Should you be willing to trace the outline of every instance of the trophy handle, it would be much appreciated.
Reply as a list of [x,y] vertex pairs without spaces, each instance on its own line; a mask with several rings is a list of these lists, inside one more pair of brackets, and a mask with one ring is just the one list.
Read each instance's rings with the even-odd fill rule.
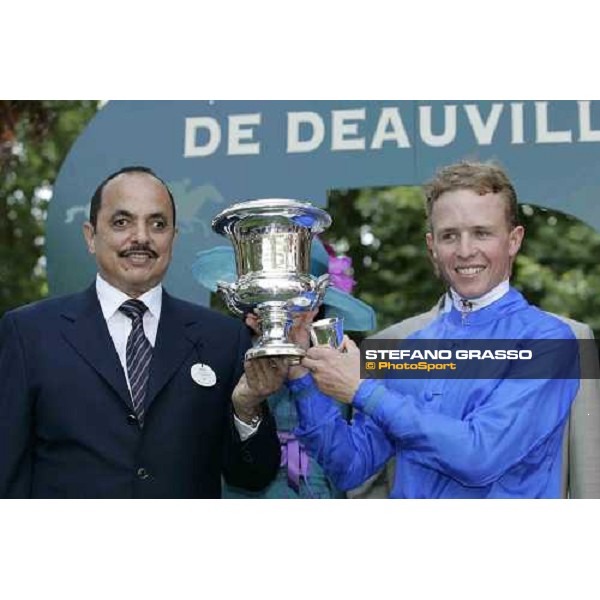
[[329,274],[323,274],[317,279],[315,289],[315,302],[313,308],[319,306],[323,301],[327,288],[329,285],[330,278]]
[[243,317],[244,315],[243,311],[240,310],[235,303],[234,298],[236,290],[236,284],[224,282],[220,280],[217,284],[217,290],[221,295],[230,311],[239,317]]
[[285,308],[290,311],[296,313],[314,309],[320,306],[324,299],[325,293],[329,283],[330,278],[328,274],[324,274],[317,279],[311,278],[311,290],[288,300],[284,305]]

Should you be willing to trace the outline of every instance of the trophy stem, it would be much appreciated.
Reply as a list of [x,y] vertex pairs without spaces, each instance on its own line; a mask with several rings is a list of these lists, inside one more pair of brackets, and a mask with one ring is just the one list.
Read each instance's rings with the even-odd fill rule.
[[245,355],[248,360],[267,356],[272,357],[277,356],[290,358],[290,364],[298,364],[301,358],[306,354],[304,350],[288,340],[288,335],[293,323],[285,302],[275,301],[260,303],[256,308],[256,311],[261,329],[261,336],[255,347],[249,350]]

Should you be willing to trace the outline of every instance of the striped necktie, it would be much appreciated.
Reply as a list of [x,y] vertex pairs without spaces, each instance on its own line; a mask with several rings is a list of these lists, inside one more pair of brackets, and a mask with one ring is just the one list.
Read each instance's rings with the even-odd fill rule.
[[125,302],[120,306],[119,310],[132,320],[132,328],[126,344],[126,362],[133,408],[140,426],[143,426],[144,414],[144,402],[149,375],[149,368],[152,355],[152,347],[144,332],[143,325],[143,316],[148,307],[140,300],[132,299]]

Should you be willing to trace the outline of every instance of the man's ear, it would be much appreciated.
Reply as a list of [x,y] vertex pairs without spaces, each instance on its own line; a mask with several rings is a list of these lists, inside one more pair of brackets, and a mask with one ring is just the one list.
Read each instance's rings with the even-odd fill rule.
[[431,263],[433,268],[434,274],[437,278],[441,278],[439,266],[437,260],[437,253],[434,249],[433,236],[429,231],[426,235],[426,239],[427,251],[428,257]]
[[91,254],[95,254],[95,229],[91,222],[87,221],[83,225],[83,233],[89,253]]
[[426,235],[426,243],[428,251],[429,254],[431,258],[435,260],[437,257],[437,255],[434,248],[434,243],[433,236],[431,232],[427,232]]
[[520,225],[513,228],[509,235],[509,256],[513,259],[520,250],[525,231],[523,226]]

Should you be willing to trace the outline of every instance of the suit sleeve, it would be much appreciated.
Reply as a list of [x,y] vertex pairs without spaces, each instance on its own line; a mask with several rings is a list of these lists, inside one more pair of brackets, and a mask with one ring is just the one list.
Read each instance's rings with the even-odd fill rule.
[[253,491],[261,491],[275,478],[280,464],[280,447],[274,419],[269,410],[267,401],[263,403],[263,417],[257,432],[246,440],[242,442],[233,420],[233,407],[231,401],[231,394],[243,373],[243,365],[245,352],[251,347],[251,338],[248,328],[244,325],[240,324],[237,349],[232,374],[229,403],[225,435],[226,442],[224,451],[223,468],[223,475],[229,485]]
[[32,393],[28,386],[25,355],[22,340],[19,335],[14,316],[8,312],[0,321],[0,498],[27,498],[31,496],[32,434]]
[[580,347],[582,366],[582,370],[587,376],[580,381],[580,387],[571,410],[568,435],[569,445],[568,458],[569,462],[568,479],[569,498],[600,498],[600,383],[598,359],[596,345],[591,341],[594,339],[593,332],[586,326],[575,330],[582,341]]

